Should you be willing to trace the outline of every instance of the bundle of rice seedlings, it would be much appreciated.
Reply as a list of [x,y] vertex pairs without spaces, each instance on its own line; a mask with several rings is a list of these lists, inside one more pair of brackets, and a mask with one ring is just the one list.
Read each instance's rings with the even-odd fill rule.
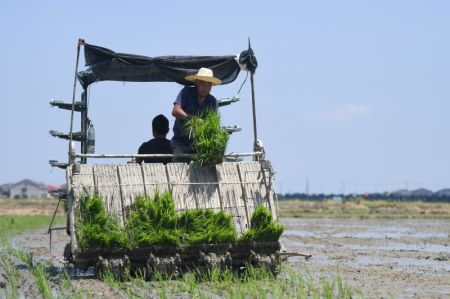
[[79,211],[78,212],[80,220],[77,224],[76,234],[77,234],[78,245],[83,248],[95,248],[99,247],[106,248],[121,248],[126,247],[127,241],[126,235],[120,227],[119,224],[118,218],[110,215],[106,213],[103,201],[100,197],[92,196],[88,196],[80,201]]
[[194,163],[199,166],[221,164],[229,138],[229,134],[221,128],[220,115],[214,110],[210,109],[194,117],[187,122],[188,129],[194,141],[194,145],[196,152],[193,159]]
[[132,206],[130,216],[126,224],[126,228],[130,241],[132,247],[155,245],[176,245],[180,244],[181,231],[177,227],[177,217],[171,195],[169,192],[162,193],[156,192],[153,198],[147,197],[137,197]]
[[246,242],[254,241],[267,242],[272,242],[277,241],[283,232],[284,228],[281,224],[275,223],[272,218],[270,211],[262,205],[259,205],[255,210],[251,218],[251,225],[249,230],[242,235],[239,241]]
[[185,242],[190,245],[203,244],[224,243],[235,242],[237,237],[235,228],[232,223],[232,216],[226,214],[222,211],[215,213],[210,209],[205,210],[192,210],[186,211],[180,215],[179,222],[179,228],[183,230],[183,237]]

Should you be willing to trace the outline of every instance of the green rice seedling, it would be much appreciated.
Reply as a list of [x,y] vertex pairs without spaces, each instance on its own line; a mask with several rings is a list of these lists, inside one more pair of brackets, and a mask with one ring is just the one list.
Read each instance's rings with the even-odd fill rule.
[[189,273],[185,273],[180,279],[180,282],[182,282],[181,291],[189,292],[188,293],[192,296],[190,297],[194,297],[193,295],[197,294],[198,292],[198,283],[196,275],[194,272],[187,272]]
[[122,284],[120,280],[109,270],[102,271],[100,278],[102,281],[108,285],[113,288],[120,288]]
[[73,291],[73,288],[70,277],[67,271],[65,269],[61,274],[61,283],[64,289],[71,292]]
[[43,298],[47,299],[52,298],[51,289],[48,282],[48,275],[46,271],[45,265],[42,263],[38,263],[38,264],[32,267],[31,270],[32,273],[35,278],[37,286],[40,291]]
[[338,275],[335,280],[336,281],[337,289],[337,293],[339,298],[350,298],[352,297],[352,293],[351,291],[345,282],[343,282],[340,276],[341,275]]
[[279,237],[280,237],[284,230],[282,225],[273,221],[272,216],[269,210],[262,205],[259,205],[255,210],[251,218],[251,225],[249,230],[242,235],[239,241],[243,242],[258,241],[269,242],[278,241]]
[[44,299],[52,298],[51,290],[48,281],[49,276],[46,270],[46,265],[40,262],[34,265],[32,255],[27,252],[13,249],[8,249],[9,253],[14,255],[27,264],[30,268],[31,273],[35,278],[37,286],[42,295]]
[[199,244],[226,243],[235,242],[237,237],[235,228],[232,223],[232,216],[227,214],[222,211],[216,213],[210,209],[204,210],[192,210],[186,211],[180,215],[179,222],[179,227],[183,230],[186,243],[192,245]]
[[79,212],[80,221],[77,225],[77,231],[76,229],[78,245],[83,248],[94,248],[98,247],[109,248],[121,248],[126,247],[127,241],[126,235],[122,229],[120,228],[118,218],[108,214],[106,212],[103,201],[100,197],[94,196],[88,196],[80,201]]
[[177,221],[178,219],[170,192],[160,193],[156,192],[153,199],[149,197],[137,197],[131,208],[131,212],[128,220],[126,224],[126,228],[130,241],[131,246],[168,245],[176,245],[180,244],[181,231],[177,227]]
[[33,258],[31,254],[27,252],[26,251],[9,248],[7,252],[17,257],[29,266],[30,268],[33,267]]
[[276,278],[272,272],[264,268],[260,267],[256,267],[249,264],[248,263],[245,267],[242,277],[242,280],[245,282],[259,281],[263,280],[268,281],[272,281],[276,279]]
[[323,279],[321,280],[322,290],[322,297],[325,298],[333,298],[334,288],[334,281],[328,281]]
[[8,282],[9,286],[10,287],[4,289],[5,295],[5,297],[9,299],[10,298],[19,298],[18,290],[19,286],[19,273],[17,269],[13,263],[9,260],[7,256],[1,253],[0,254],[0,267],[4,270],[5,274],[6,281]]
[[207,110],[204,112],[195,116],[186,123],[191,136],[194,141],[194,145],[196,152],[193,159],[194,163],[199,166],[212,165],[222,163],[224,155],[229,138],[229,134],[221,126],[220,115],[214,110]]

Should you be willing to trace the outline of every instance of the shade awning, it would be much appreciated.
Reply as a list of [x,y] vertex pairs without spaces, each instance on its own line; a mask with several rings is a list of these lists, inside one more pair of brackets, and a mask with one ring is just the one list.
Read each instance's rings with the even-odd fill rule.
[[84,43],[84,52],[87,69],[77,73],[77,77],[83,88],[87,88],[90,84],[100,81],[155,82],[176,82],[185,85],[192,85],[193,83],[184,79],[188,75],[196,73],[202,67],[206,67],[212,69],[215,76],[222,80],[222,85],[235,81],[242,67],[254,72],[257,66],[256,59],[251,49],[246,50],[237,56],[171,56],[149,57],[131,54],[117,53],[109,49]]

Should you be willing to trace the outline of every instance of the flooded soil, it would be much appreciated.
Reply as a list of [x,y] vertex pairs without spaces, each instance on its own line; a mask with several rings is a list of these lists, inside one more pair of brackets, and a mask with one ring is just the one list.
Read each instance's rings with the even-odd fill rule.
[[369,298],[388,298],[392,296],[397,298],[450,298],[450,219],[400,219],[396,220],[376,219],[360,219],[352,218],[348,219],[324,218],[317,219],[291,218],[282,218],[281,222],[285,227],[282,241],[287,251],[311,254],[313,258],[306,260],[300,257],[293,257],[289,259],[291,264],[302,273],[311,275],[316,279],[338,275],[353,288],[359,289]]
[[[450,219],[414,219],[388,220],[382,219],[300,218],[282,218],[281,222],[285,227],[285,232],[282,237],[282,242],[287,251],[313,255],[308,261],[301,257],[291,257],[288,262],[294,269],[302,274],[311,276],[315,282],[320,284],[320,278],[331,278],[340,275],[342,281],[352,288],[360,289],[366,298],[450,298]],[[35,260],[51,260],[57,271],[63,264],[63,255],[64,247],[69,240],[64,230],[52,232],[52,251],[49,247],[49,236],[45,228],[25,233],[10,239],[10,245],[14,248],[30,252]],[[127,298],[121,290],[112,288],[96,279],[73,279],[72,288],[90,290],[90,294],[94,297]],[[18,292],[23,296],[41,297],[31,278],[25,276],[24,284]],[[61,287],[56,278],[51,280],[53,290],[60,293]],[[12,260],[17,264],[25,267],[20,261]],[[0,284],[2,279],[2,272],[0,268]]]

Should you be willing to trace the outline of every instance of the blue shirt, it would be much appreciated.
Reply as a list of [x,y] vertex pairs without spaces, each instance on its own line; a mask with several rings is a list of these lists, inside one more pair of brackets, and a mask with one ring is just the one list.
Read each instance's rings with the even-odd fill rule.
[[[186,86],[181,90],[176,99],[174,103],[180,105],[183,110],[189,115],[196,115],[199,113],[203,112],[207,109],[212,109],[216,110],[218,106],[216,98],[209,93],[200,105],[198,102],[197,97],[197,90],[195,86],[191,87]],[[185,128],[186,120],[176,119],[173,128],[174,135],[173,137],[177,139],[188,139],[189,133]]]

